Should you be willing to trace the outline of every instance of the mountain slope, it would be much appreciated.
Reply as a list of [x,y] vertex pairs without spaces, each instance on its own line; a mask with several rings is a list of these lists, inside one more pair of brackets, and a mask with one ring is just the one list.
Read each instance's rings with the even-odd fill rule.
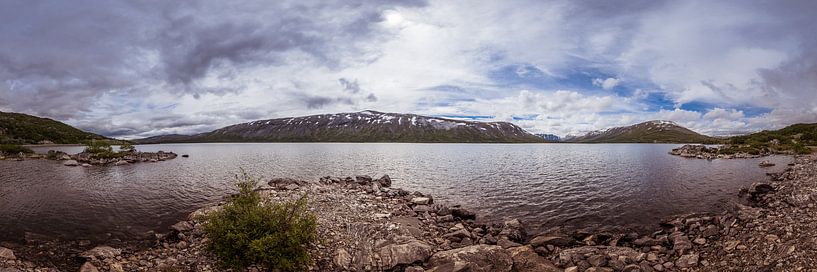
[[616,127],[600,131],[594,131],[582,136],[566,139],[566,141],[584,143],[710,143],[718,141],[715,138],[709,137],[680,126],[673,122],[669,121],[650,121],[624,127]]
[[760,150],[767,149],[782,151],[789,150],[803,154],[812,152],[807,146],[817,146],[817,123],[812,124],[794,124],[778,130],[758,132],[746,135],[730,137],[728,141],[731,144]]
[[42,142],[49,142],[59,144],[78,144],[93,139],[106,139],[105,137],[91,133],[83,131],[61,122],[46,118],[42,118],[25,114],[18,113],[0,112],[0,143],[27,144],[36,144]]
[[134,141],[138,143],[190,142],[457,142],[472,143],[525,142],[544,142],[541,138],[537,137],[510,123],[504,122],[490,122],[492,123],[466,121],[409,114],[387,113],[372,111],[361,112],[315,115],[301,117],[283,118],[256,121],[229,126],[210,132],[186,137],[177,135],[153,137]]

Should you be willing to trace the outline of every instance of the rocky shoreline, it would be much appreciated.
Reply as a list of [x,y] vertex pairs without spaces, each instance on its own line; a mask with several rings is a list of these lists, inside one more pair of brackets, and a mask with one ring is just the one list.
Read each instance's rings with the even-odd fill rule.
[[703,145],[689,145],[689,144],[681,147],[672,149],[668,154],[689,158],[705,159],[709,160],[718,159],[743,159],[758,158],[772,155],[777,153],[769,151],[760,151],[756,154],[752,154],[744,152],[738,152],[729,154],[725,154],[721,151],[729,148],[724,146],[718,147],[710,147]]
[[21,154],[14,156],[0,156],[0,160],[13,160],[17,161],[46,159],[51,160],[62,161],[64,166],[80,166],[87,167],[97,165],[125,165],[133,163],[148,162],[156,162],[174,159],[178,157],[177,153],[163,151],[153,152],[140,152],[136,151],[127,153],[120,156],[108,158],[99,158],[90,153],[84,152],[72,155],[61,151],[50,150],[45,154]]
[[[799,156],[785,172],[770,174],[770,181],[757,183],[739,192],[741,199],[721,213],[683,215],[667,220],[650,233],[622,233],[593,230],[566,231],[557,228],[540,233],[531,233],[524,223],[512,218],[500,223],[487,223],[476,221],[476,214],[461,207],[436,204],[432,196],[391,187],[391,179],[387,176],[377,179],[364,176],[341,178],[326,177],[314,182],[289,179],[275,179],[260,190],[266,202],[294,199],[305,193],[309,193],[309,208],[319,217],[318,242],[309,246],[314,262],[310,271],[637,271],[817,271],[817,207],[817,162],[813,156]],[[34,257],[13,253],[30,251],[0,248],[0,267],[6,267],[4,271],[75,271],[82,264],[80,271],[219,271],[212,256],[205,251],[207,239],[201,229],[201,216],[220,207],[212,206],[191,213],[187,219],[172,226],[170,233],[156,235],[155,245],[145,248],[114,248],[103,245],[87,245],[75,258],[82,261],[74,267],[41,267]]]

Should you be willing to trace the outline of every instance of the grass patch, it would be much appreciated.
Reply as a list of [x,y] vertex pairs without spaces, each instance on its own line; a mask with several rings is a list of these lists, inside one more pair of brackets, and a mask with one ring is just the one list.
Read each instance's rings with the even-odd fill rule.
[[12,155],[16,155],[20,153],[26,154],[30,154],[35,153],[31,149],[20,145],[10,144],[0,144],[0,154]]
[[222,210],[213,212],[206,217],[204,229],[210,239],[209,250],[217,256],[223,267],[241,270],[254,265],[273,271],[303,271],[311,261],[307,246],[316,239],[317,219],[307,208],[307,195],[305,194],[296,200],[279,203],[262,203],[260,195],[255,189],[258,181],[244,173],[236,176],[236,183],[239,193],[227,201]]

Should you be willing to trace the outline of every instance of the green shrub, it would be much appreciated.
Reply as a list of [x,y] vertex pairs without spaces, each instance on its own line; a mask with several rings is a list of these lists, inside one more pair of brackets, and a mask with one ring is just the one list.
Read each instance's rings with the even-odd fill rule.
[[92,158],[100,159],[104,159],[121,158],[125,154],[117,152],[114,152],[112,147],[108,141],[102,141],[92,140],[86,145],[85,152],[91,154]]
[[121,144],[119,148],[119,152],[131,153],[137,150],[135,148],[132,144],[128,142],[125,142]]
[[15,155],[19,154],[20,153],[28,154],[35,153],[31,149],[20,145],[8,144],[1,144],[0,147],[0,154]]
[[258,181],[244,173],[241,177],[236,176],[239,193],[228,200],[221,210],[209,214],[206,218],[204,229],[210,239],[209,250],[220,258],[221,266],[242,270],[251,265],[256,265],[277,271],[301,271],[311,262],[307,248],[310,243],[316,239],[317,222],[315,217],[307,208],[307,198],[306,193],[297,200],[278,203],[262,203],[259,193],[254,190]]

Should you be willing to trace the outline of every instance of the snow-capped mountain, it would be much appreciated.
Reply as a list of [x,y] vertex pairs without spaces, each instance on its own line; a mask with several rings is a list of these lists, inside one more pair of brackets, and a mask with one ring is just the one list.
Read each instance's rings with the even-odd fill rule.
[[425,116],[412,114],[387,113],[368,110],[359,112],[315,115],[309,116],[261,120],[229,126],[210,132],[181,138],[177,135],[169,138],[160,136],[137,140],[140,143],[175,142],[542,142],[542,139],[513,124],[505,122],[477,122]]
[[698,133],[683,127],[672,121],[658,120],[653,120],[629,126],[611,128],[589,132],[583,136],[573,137],[566,137],[564,141],[577,142],[602,143],[602,142],[615,143],[706,143],[715,141],[715,139]]

